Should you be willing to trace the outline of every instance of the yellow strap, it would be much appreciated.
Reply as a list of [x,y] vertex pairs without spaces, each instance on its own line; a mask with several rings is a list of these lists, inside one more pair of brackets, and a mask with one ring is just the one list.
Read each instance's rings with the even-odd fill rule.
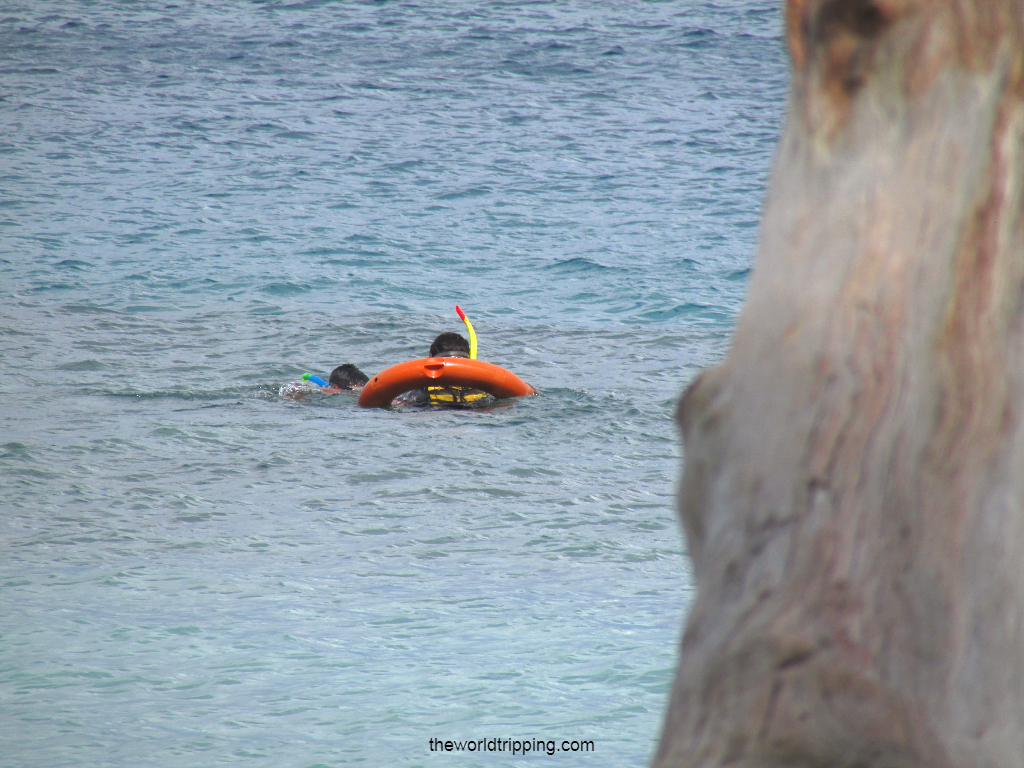
[[474,392],[470,394],[462,395],[462,387],[453,387],[450,389],[458,391],[458,396],[447,391],[445,387],[428,387],[428,393],[432,402],[456,402],[458,398],[463,402],[472,402],[484,398],[488,396],[486,392]]

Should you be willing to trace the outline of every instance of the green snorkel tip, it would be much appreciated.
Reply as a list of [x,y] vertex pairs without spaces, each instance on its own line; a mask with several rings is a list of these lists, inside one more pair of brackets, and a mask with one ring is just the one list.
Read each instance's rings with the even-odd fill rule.
[[302,377],[303,382],[309,382],[311,381],[315,384],[321,387],[325,388],[329,387],[329,384],[319,377],[313,374],[309,373],[304,373]]

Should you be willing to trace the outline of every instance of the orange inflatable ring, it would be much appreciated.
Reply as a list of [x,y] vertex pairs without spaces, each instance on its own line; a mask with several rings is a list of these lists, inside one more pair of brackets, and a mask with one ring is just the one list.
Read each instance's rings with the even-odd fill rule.
[[362,389],[358,402],[361,407],[387,407],[394,398],[406,392],[430,386],[457,386],[481,390],[499,399],[535,394],[534,388],[509,371],[497,365],[473,359],[435,357],[404,362],[391,367],[374,376]]

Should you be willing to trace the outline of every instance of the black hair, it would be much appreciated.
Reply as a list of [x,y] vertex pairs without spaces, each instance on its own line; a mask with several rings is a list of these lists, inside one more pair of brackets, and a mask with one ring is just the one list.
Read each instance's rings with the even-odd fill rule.
[[329,383],[342,389],[351,389],[365,385],[370,379],[353,364],[343,364],[332,371],[329,378]]
[[468,357],[470,353],[470,344],[464,337],[457,333],[453,332],[445,332],[436,337],[430,348],[430,357]]

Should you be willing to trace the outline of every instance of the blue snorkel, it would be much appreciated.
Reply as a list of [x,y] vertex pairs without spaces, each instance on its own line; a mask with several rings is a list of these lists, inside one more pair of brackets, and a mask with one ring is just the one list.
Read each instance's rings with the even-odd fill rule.
[[319,377],[313,374],[308,373],[304,373],[302,377],[303,382],[311,382],[319,386],[327,389],[330,385]]

